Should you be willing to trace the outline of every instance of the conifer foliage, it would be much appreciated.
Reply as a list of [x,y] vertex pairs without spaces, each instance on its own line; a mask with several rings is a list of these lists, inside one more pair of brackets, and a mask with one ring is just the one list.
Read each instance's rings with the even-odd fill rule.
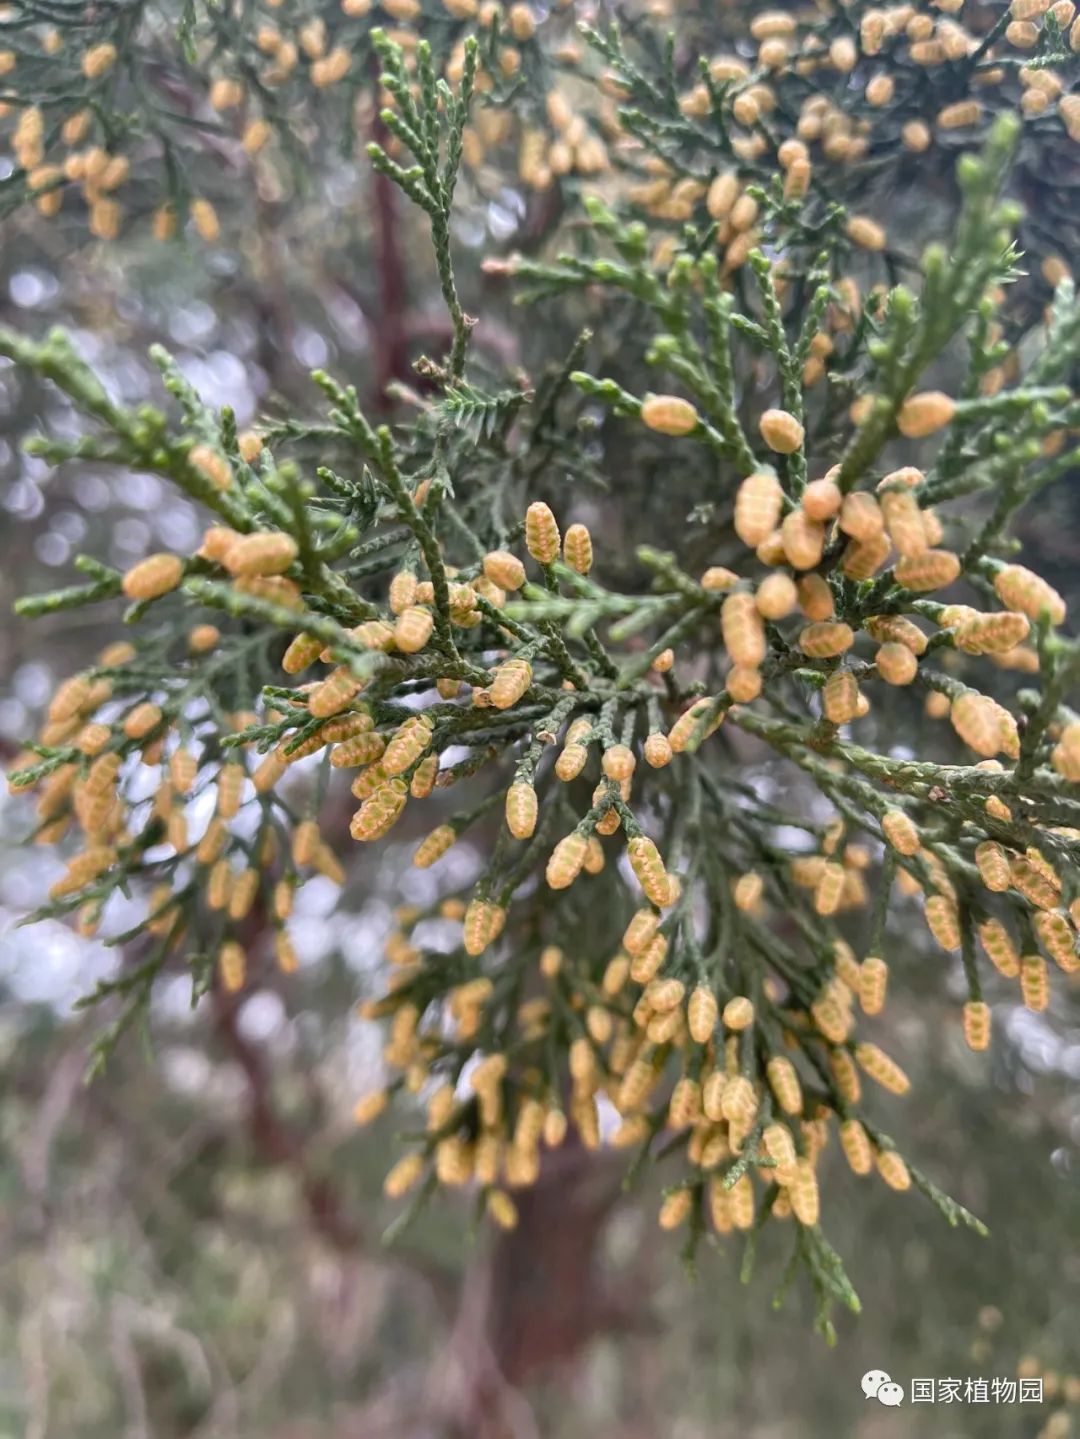
[[[437,1185],[470,1186],[497,1226],[516,1223],[515,1191],[537,1179],[545,1146],[611,1144],[663,1165],[662,1229],[745,1236],[748,1273],[759,1227],[786,1221],[828,1334],[833,1303],[859,1307],[831,1243],[817,1160],[833,1134],[853,1172],[926,1195],[952,1223],[980,1223],[942,1193],[875,1118],[875,1088],[903,1095],[910,1081],[888,1049],[888,998],[912,942],[891,919],[921,909],[929,941],[959,959],[969,995],[958,1020],[973,1051],[990,1046],[994,1000],[1042,1009],[1079,968],[1080,656],[1061,597],[1010,535],[1022,507],[1077,471],[1079,311],[1062,250],[1077,216],[1055,184],[1080,139],[1080,26],[1070,1],[1019,0],[966,22],[964,3],[820,6],[813,15],[735,7],[621,18],[464,3],[385,5],[394,35],[348,0],[342,15],[186,5],[173,62],[209,46],[216,135],[233,113],[252,162],[290,141],[274,99],[298,66],[310,91],[345,87],[352,117],[378,94],[382,117],[360,160],[396,184],[424,224],[451,331],[447,354],[417,363],[425,388],[395,424],[379,423],[345,379],[317,371],[322,409],[242,431],[156,353],[168,405],[131,412],[114,401],[65,336],[0,335],[0,353],[61,389],[87,422],[79,437],[40,435],[29,446],[51,464],[106,463],[162,475],[207,512],[195,553],[149,555],[124,574],[83,555],[81,584],[20,602],[23,616],[120,603],[130,635],[62,684],[8,782],[37,796],[36,841],[64,846],[68,868],[41,914],[67,915],[134,955],[93,997],[123,1000],[98,1057],[146,1007],[159,976],[189,970],[196,993],[257,987],[267,964],[296,967],[289,925],[295,890],[314,875],[345,879],[351,845],[390,844],[432,812],[411,862],[433,870],[462,841],[485,855],[480,880],[399,912],[380,991],[362,1009],[387,1026],[386,1086],[358,1101],[357,1120],[423,1103],[427,1128],[392,1165],[385,1189],[415,1211]],[[102,88],[115,73],[136,89],[156,11],[145,5],[103,37],[25,21],[4,60],[18,196],[103,236],[120,234],[128,184],[165,238],[178,205],[153,187],[182,173],[152,109],[114,125]],[[456,266],[455,205],[501,164],[526,189],[562,199],[539,242],[484,260],[519,302],[534,378],[474,362]],[[646,476],[666,487],[671,540],[623,556],[582,521],[583,498],[606,486],[603,515],[638,503]],[[897,196],[923,189],[951,216],[948,238],[914,253],[891,212]],[[117,935],[108,904],[117,889],[143,897],[145,920]],[[351,841],[321,829],[319,815],[352,786]],[[73,85],[29,53],[37,43],[92,87],[69,115]],[[217,218],[194,197],[189,212],[203,242],[217,239]],[[193,833],[189,809],[213,794],[210,823]],[[542,349],[549,335],[583,329],[567,350]],[[126,160],[128,137],[160,141]],[[1035,185],[1048,209],[1022,208]]]

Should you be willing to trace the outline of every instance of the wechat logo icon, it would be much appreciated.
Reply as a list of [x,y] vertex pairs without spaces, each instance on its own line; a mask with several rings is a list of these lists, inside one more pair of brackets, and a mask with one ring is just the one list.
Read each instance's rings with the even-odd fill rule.
[[903,1402],[904,1396],[903,1386],[892,1381],[888,1373],[879,1369],[873,1369],[864,1374],[861,1381],[861,1388],[866,1398],[875,1398],[882,1404],[888,1407],[897,1407]]

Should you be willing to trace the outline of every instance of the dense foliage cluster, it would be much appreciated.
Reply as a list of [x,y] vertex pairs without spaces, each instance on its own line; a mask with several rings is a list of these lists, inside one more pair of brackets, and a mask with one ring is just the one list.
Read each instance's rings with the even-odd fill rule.
[[[1061,597],[1016,551],[1012,521],[1039,492],[1075,471],[1080,313],[1065,262],[1009,191],[1019,170],[1049,187],[1080,131],[1073,5],[1025,0],[966,29],[960,3],[761,12],[698,65],[706,16],[689,15],[669,44],[642,18],[567,42],[568,16],[447,4],[454,24],[392,6],[433,37],[387,35],[345,0],[381,64],[382,113],[369,161],[425,214],[453,335],[446,357],[420,359],[404,422],[377,424],[350,385],[317,372],[326,408],[238,431],[158,354],[171,411],[124,409],[59,333],[40,341],[0,334],[0,352],[54,383],[91,425],[32,443],[50,463],[102,462],[163,475],[212,516],[195,554],[151,554],[124,575],[83,556],[84,584],[21,603],[27,616],[124,598],[131,637],[64,682],[10,784],[38,791],[38,841],[72,846],[49,907],[124,947],[125,965],[96,994],[125,1000],[100,1052],[146,1007],[158,976],[188,965],[196,991],[244,992],[270,962],[295,967],[289,924],[295,889],[313,875],[346,878],[329,815],[351,778],[353,841],[377,843],[427,804],[435,818],[413,861],[432,868],[463,838],[487,855],[480,879],[398,912],[383,989],[362,1011],[389,1024],[387,1085],[358,1103],[358,1120],[374,1118],[398,1090],[422,1098],[428,1123],[385,1180],[390,1195],[471,1184],[497,1224],[515,1224],[514,1190],[536,1181],[545,1144],[623,1145],[672,1169],[659,1223],[697,1239],[789,1220],[828,1333],[831,1302],[858,1303],[820,1226],[816,1159],[834,1131],[853,1170],[929,1196],[952,1222],[979,1223],[937,1189],[876,1122],[863,1079],[902,1095],[908,1077],[873,1036],[888,991],[889,917],[920,905],[934,942],[960,959],[968,992],[962,1028],[972,1050],[989,1046],[993,992],[1010,981],[1033,1011],[1047,1007],[1051,969],[1080,970],[1080,716],[1072,708],[1080,666]],[[594,319],[564,353],[540,353],[535,381],[474,362],[454,265],[454,190],[475,184],[515,132],[521,181],[539,192],[562,186],[567,216],[527,253],[490,254],[485,268],[560,333],[584,308]],[[98,106],[80,131],[55,98],[22,93],[12,143],[40,209],[59,211],[68,185],[82,185],[96,232],[129,175]],[[192,9],[186,32],[230,24],[214,53],[218,110],[244,109],[319,17],[270,47],[232,12]],[[679,483],[669,524],[686,548],[639,547],[632,568],[587,516],[616,514],[627,467]],[[888,211],[939,150],[957,163],[953,234],[911,255]],[[343,82],[350,47],[323,32],[310,83]],[[96,36],[77,65],[96,84],[121,63],[124,43]],[[109,929],[109,898],[119,889],[145,896],[145,921],[122,935]],[[903,744],[918,710],[941,723],[925,754]],[[1016,229],[1041,263],[1025,276]]]

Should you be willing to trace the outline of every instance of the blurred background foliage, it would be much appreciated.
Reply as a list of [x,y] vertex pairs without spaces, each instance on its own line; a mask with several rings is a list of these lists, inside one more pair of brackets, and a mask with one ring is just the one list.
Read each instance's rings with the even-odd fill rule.
[[[32,821],[24,801],[0,801],[0,1433],[44,1439],[480,1439],[686,1439],[1063,1434],[1080,1409],[1080,1008],[1061,985],[1046,1016],[1002,1007],[991,1057],[970,1055],[959,1036],[960,979],[919,935],[892,939],[893,973],[903,975],[888,1021],[919,1095],[903,1107],[907,1150],[991,1227],[990,1239],[948,1230],[924,1203],[857,1180],[829,1155],[831,1218],[866,1312],[843,1321],[836,1351],[820,1345],[798,1292],[776,1313],[770,1300],[784,1260],[774,1235],[764,1241],[755,1285],[740,1285],[741,1240],[704,1251],[695,1276],[683,1275],[653,1219],[663,1168],[623,1194],[620,1167],[569,1148],[552,1156],[510,1235],[477,1230],[467,1196],[440,1200],[390,1248],[380,1241],[392,1214],[380,1191],[401,1110],[357,1134],[350,1107],[380,1079],[379,1032],[356,1017],[399,905],[428,898],[429,877],[406,867],[413,832],[353,861],[343,895],[314,879],[297,900],[298,974],[266,974],[237,1007],[206,995],[193,1011],[183,978],[158,991],[145,1033],[128,1037],[94,1085],[83,1084],[89,1046],[102,1018],[75,1005],[116,964],[115,954],[58,922],[18,929],[62,867],[52,855],[19,846]],[[34,335],[63,323],[116,395],[133,404],[157,395],[148,345],[164,342],[202,395],[235,408],[240,424],[311,405],[310,368],[325,365],[381,406],[387,381],[414,384],[410,359],[445,342],[445,323],[422,229],[346,144],[313,145],[294,115],[302,163],[255,172],[234,144],[193,144],[186,159],[220,211],[224,241],[211,246],[191,233],[163,246],[142,226],[96,242],[77,219],[12,212],[0,256],[0,321]],[[52,472],[19,449],[44,416],[61,433],[69,422],[56,395],[0,369],[0,745],[10,758],[58,681],[111,638],[98,610],[15,623],[12,600],[63,581],[78,550],[125,568],[147,551],[193,547],[199,516],[154,478],[83,464]],[[531,328],[514,320],[504,280],[479,268],[485,254],[540,245],[558,215],[559,187],[541,193],[483,166],[464,183],[455,239],[467,310],[482,314],[474,345],[529,373]],[[884,1409],[863,1399],[858,1378],[876,1366],[899,1378],[1044,1374],[1046,1405]],[[622,493],[583,497],[595,532],[616,552],[681,525],[680,477],[646,460],[626,465]],[[1060,484],[1023,523],[1043,575],[1080,605],[1079,490]],[[909,183],[924,200],[910,222],[923,239],[944,229],[943,178],[912,164]],[[572,336],[604,316],[589,295],[539,309],[539,323]],[[916,727],[917,709],[898,695],[890,724]],[[465,844],[454,863],[480,866]],[[687,6],[686,37],[701,18]]]

